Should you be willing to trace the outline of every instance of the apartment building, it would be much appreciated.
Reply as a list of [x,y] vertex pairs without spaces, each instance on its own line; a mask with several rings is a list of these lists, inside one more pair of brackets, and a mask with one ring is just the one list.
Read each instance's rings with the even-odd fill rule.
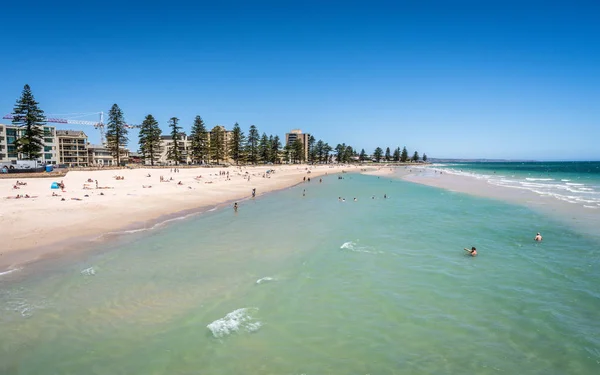
[[293,129],[288,133],[286,133],[286,145],[291,146],[296,140],[300,140],[303,145],[304,155],[304,159],[308,161],[308,157],[309,147],[308,142],[310,135],[309,133],[304,133],[299,129]]
[[[217,125],[210,131],[206,133],[207,137],[206,137],[208,144],[213,136],[218,127],[223,134],[223,143],[224,151],[226,158],[220,162],[231,162],[228,152],[232,135],[232,131],[228,130],[222,125]],[[180,133],[178,144],[182,157],[182,163],[188,164],[192,163],[191,147],[192,143],[191,138],[185,133]],[[172,146],[173,140],[171,135],[161,135],[160,150],[160,155],[157,161],[158,164],[167,165],[174,164],[174,162],[168,159],[168,151]],[[151,164],[147,160],[145,164]]]
[[[0,124],[0,162],[14,162],[25,158],[25,156],[18,153],[15,145],[15,141],[24,135],[25,129],[21,127],[10,124]],[[56,130],[54,126],[43,125],[43,149],[40,157],[38,161],[43,164],[57,164],[58,160],[57,153],[57,147]]]
[[84,167],[89,165],[88,142],[88,137],[83,131],[65,130],[56,130],[56,136],[58,143],[58,159],[60,164],[65,164],[71,167]]
[[[165,165],[175,164],[173,161],[168,159],[168,153],[174,143],[172,135],[161,135],[160,148],[160,155],[158,159],[157,163]],[[179,134],[178,146],[182,157],[182,163],[186,164],[192,162],[188,151],[191,147],[191,141],[185,132]],[[148,160],[146,164],[151,164]]]

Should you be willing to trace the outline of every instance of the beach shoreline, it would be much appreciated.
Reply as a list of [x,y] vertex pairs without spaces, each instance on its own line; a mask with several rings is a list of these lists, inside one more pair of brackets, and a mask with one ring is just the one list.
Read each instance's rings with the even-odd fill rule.
[[[166,222],[201,213],[213,208],[223,208],[235,201],[241,202],[252,197],[252,189],[256,189],[256,196],[288,188],[312,179],[344,171],[355,172],[356,166],[330,165],[285,165],[218,168],[183,168],[176,172],[172,169],[130,169],[69,172],[62,180],[65,185],[64,191],[49,188],[55,178],[18,179],[0,180],[0,189],[3,193],[0,221],[3,243],[0,252],[0,272],[5,272],[44,258],[68,253],[96,241],[102,242],[114,236],[152,229]],[[26,184],[14,189],[17,180]],[[14,199],[16,195],[36,197]],[[116,180],[114,176],[123,176],[124,180]],[[163,177],[165,181],[156,183]],[[97,180],[99,189],[95,188]]]

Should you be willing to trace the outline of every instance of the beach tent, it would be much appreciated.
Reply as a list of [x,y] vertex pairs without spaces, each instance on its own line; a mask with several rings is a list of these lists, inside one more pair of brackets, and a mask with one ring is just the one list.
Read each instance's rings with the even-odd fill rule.
[[59,189],[59,184],[57,182],[53,182],[51,185],[51,189]]

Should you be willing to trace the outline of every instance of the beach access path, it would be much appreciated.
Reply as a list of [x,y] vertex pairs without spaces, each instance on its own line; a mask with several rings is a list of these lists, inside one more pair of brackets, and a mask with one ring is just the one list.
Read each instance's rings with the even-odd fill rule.
[[[164,217],[184,212],[222,205],[227,202],[249,198],[255,188],[257,196],[273,191],[283,189],[303,182],[304,177],[313,179],[326,174],[357,171],[358,167],[343,165],[321,165],[317,166],[297,165],[267,165],[250,167],[214,167],[182,168],[177,172],[169,168],[154,169],[150,168],[82,171],[71,171],[63,178],[18,178],[0,180],[0,272],[37,259],[53,252],[60,252],[66,249],[60,244],[88,241],[107,233],[150,227]],[[52,182],[64,183],[64,189],[51,189]],[[15,187],[17,181],[27,184]]]

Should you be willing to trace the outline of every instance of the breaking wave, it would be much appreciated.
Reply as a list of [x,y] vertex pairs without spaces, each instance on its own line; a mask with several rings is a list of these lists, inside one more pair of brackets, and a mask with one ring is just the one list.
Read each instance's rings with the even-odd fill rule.
[[351,241],[343,243],[340,247],[340,249],[346,250],[354,252],[364,253],[375,254],[383,254],[383,252],[382,251],[378,251],[366,246],[360,246],[355,242]]
[[94,276],[96,273],[95,269],[92,266],[81,271],[81,274],[87,276]]
[[260,284],[271,281],[274,281],[275,279],[271,277],[265,277],[258,279],[256,282],[256,284]]
[[21,268],[15,268],[17,269],[13,269],[2,272],[0,272],[0,276],[1,276],[13,273],[14,272],[21,270]]
[[248,332],[256,332],[262,325],[261,321],[256,321],[250,314],[257,312],[259,308],[241,308],[229,313],[224,317],[213,322],[207,325],[207,327],[215,338],[222,338],[231,334],[239,332],[240,330]]

